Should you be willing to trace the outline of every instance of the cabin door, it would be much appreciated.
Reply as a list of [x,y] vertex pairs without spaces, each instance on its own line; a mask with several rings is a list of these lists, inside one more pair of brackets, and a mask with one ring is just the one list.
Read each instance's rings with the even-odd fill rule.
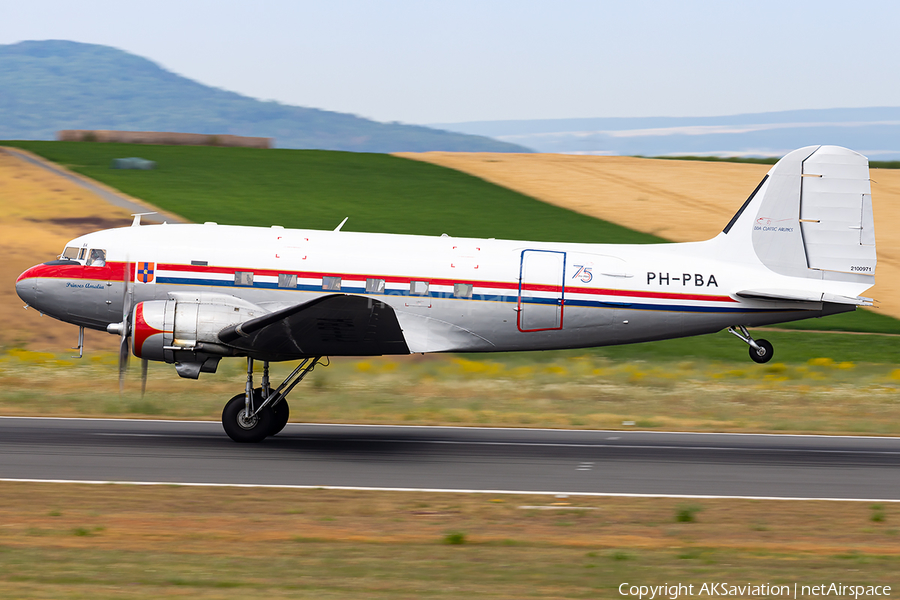
[[518,302],[518,329],[523,332],[557,330],[562,328],[564,307],[564,280],[566,255],[564,252],[540,250],[524,250],[521,255]]

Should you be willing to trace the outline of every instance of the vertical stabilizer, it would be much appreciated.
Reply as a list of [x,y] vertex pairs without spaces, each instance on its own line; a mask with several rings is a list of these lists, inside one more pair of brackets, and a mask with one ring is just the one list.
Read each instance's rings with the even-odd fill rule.
[[767,268],[779,274],[796,277],[873,284],[876,255],[870,181],[867,157],[845,148],[834,146],[810,146],[791,152],[774,165],[753,194],[725,229],[723,242],[728,249],[738,253],[752,251]]

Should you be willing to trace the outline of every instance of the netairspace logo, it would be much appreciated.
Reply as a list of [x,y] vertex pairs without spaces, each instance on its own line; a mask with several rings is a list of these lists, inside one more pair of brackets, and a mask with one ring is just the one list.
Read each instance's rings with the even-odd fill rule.
[[730,584],[726,582],[710,582],[699,584],[691,584],[633,585],[627,582],[621,584],[618,589],[620,595],[636,597],[640,600],[668,599],[675,600],[683,596],[705,596],[762,597],[807,598],[827,596],[857,598],[891,597],[891,586],[871,585],[847,585],[840,583],[825,583],[817,585],[804,585],[796,583],[791,585],[753,584]]

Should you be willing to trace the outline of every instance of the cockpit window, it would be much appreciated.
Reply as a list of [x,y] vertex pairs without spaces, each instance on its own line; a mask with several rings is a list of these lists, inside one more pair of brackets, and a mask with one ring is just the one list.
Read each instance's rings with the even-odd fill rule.
[[105,266],[106,262],[106,251],[101,249],[91,249],[89,252],[89,256],[85,266],[91,266],[100,267]]
[[83,260],[85,258],[86,250],[88,250],[84,247],[83,246],[80,250],[80,252],[78,258],[79,260]]
[[60,258],[74,260],[78,258],[79,250],[81,250],[77,247],[66,247]]

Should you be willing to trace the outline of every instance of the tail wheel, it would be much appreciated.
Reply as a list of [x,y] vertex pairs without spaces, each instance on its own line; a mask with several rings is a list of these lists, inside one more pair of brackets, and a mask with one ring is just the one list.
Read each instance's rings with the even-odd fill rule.
[[[237,443],[256,443],[261,441],[272,434],[275,417],[274,411],[265,409],[254,415],[248,412],[245,406],[245,395],[241,393],[230,399],[223,409],[222,418],[223,427],[228,436]],[[254,402],[257,406],[261,400],[258,394],[254,394]]]
[[762,364],[771,360],[774,354],[773,344],[764,339],[758,339],[754,341],[759,348],[749,347],[749,353],[750,357],[754,362]]

